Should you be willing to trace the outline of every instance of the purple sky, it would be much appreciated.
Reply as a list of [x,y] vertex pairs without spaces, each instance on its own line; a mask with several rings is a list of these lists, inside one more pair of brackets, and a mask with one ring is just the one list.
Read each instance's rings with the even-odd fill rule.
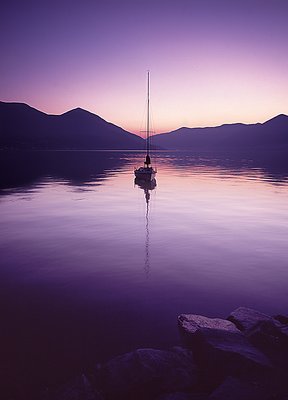
[[143,129],[146,89],[146,70],[151,70],[151,99],[153,123],[156,132],[168,131],[183,126],[208,126],[234,122],[262,122],[279,113],[288,113],[288,0],[149,0],[39,1],[6,0],[1,6],[0,17],[0,40],[1,52],[0,75],[0,99],[4,101],[15,101],[24,102],[47,113],[58,114],[79,106],[99,115],[105,119],[136,133]]

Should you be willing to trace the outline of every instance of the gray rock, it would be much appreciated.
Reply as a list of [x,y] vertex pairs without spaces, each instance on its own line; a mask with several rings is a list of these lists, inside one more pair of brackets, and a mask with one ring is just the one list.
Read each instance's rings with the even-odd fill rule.
[[279,321],[277,321],[272,317],[255,310],[249,308],[243,307],[239,307],[230,314],[227,319],[235,324],[238,329],[242,331],[247,332],[252,330],[260,323],[266,322],[270,322],[277,325],[278,324],[280,325]]
[[241,307],[232,312],[228,318],[231,321],[242,330],[245,335],[252,344],[259,349],[277,366],[283,367],[288,365],[287,359],[288,355],[288,326],[286,323],[286,318],[282,316],[278,316],[277,319],[251,309],[243,307]]
[[209,318],[204,316],[191,314],[181,314],[178,318],[178,322],[181,328],[185,333],[189,335],[194,333],[201,328],[217,329],[233,332],[239,332],[239,331],[232,322],[223,319],[215,318]]
[[135,351],[115,358],[106,363],[102,368],[101,374],[102,388],[105,398],[112,399],[148,399],[164,393],[184,391],[194,386],[197,380],[197,372],[191,352],[185,349],[179,348],[175,348],[169,351],[150,349],[139,349]]
[[212,386],[216,384],[228,374],[236,376],[256,375],[263,374],[265,370],[270,370],[271,364],[265,355],[252,345],[242,332],[238,330],[232,322],[225,320],[215,319],[194,315],[180,315],[178,319],[179,325],[184,337],[186,345],[193,351],[195,358],[207,381],[210,381]]
[[267,357],[263,354],[249,342],[243,334],[235,332],[231,332],[223,330],[215,330],[203,328],[198,330],[195,338],[198,349],[198,353],[203,361],[209,365],[213,363],[215,367],[219,368],[226,372],[230,372],[236,374],[236,376],[249,374],[262,370],[270,369],[271,365]]

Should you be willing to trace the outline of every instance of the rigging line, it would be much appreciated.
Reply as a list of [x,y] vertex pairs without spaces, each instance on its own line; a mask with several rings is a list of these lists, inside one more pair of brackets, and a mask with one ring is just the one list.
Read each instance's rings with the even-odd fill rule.
[[[150,129],[150,133],[153,133],[153,135],[150,134],[150,141],[149,146],[150,144],[150,149],[152,149],[153,150],[153,143],[155,132],[154,128],[155,124],[154,125],[153,111],[150,105],[150,124],[151,128]],[[157,156],[155,152],[153,154],[153,158],[154,162],[153,162],[156,169],[157,171]]]
[[[142,116],[140,125],[139,130],[140,136],[144,139],[146,139],[146,111],[147,107],[146,100],[143,100]],[[145,132],[145,135],[141,135],[141,133],[144,134]]]
[[147,82],[147,130],[146,134],[147,146],[147,155],[149,155],[150,147],[150,137],[149,133],[150,127],[150,90],[150,72],[148,69]]

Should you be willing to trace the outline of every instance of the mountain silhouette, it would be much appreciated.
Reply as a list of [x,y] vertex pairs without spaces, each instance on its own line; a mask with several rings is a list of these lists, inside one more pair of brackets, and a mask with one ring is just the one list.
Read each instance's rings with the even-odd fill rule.
[[61,115],[49,115],[22,103],[12,103],[0,102],[0,148],[33,149],[145,149],[145,141],[137,135],[130,133],[119,127],[113,124],[108,122],[96,115],[80,108],[76,108]]
[[249,124],[235,123],[237,124],[225,124],[217,127],[195,128],[191,128],[183,127],[174,131],[153,136],[153,143],[157,146],[168,149],[173,149],[202,151],[221,150],[247,150],[251,151],[268,150],[288,149],[288,115],[281,114],[263,123]]
[[[23,103],[12,103],[0,102],[0,148],[31,149],[125,149],[145,149],[145,142],[142,138],[106,121],[97,115],[80,108],[73,109],[61,115],[49,115],[29,106]],[[205,128],[193,128],[183,127],[171,132],[155,135],[152,140],[153,147],[165,149],[204,151],[241,151],[258,152],[262,150],[288,150],[288,115],[281,114],[263,123],[249,124],[237,123]]]

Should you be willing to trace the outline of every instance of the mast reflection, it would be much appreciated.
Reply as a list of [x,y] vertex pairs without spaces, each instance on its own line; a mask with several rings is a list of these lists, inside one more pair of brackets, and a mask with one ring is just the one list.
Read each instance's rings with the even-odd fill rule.
[[146,205],[146,212],[145,216],[146,222],[145,228],[146,232],[145,245],[145,251],[144,270],[147,278],[149,277],[150,267],[149,245],[150,238],[149,237],[149,210],[150,192],[155,189],[157,185],[156,183],[156,179],[155,178],[149,181],[142,180],[138,178],[135,178],[134,183],[139,187],[144,190],[145,199]]

